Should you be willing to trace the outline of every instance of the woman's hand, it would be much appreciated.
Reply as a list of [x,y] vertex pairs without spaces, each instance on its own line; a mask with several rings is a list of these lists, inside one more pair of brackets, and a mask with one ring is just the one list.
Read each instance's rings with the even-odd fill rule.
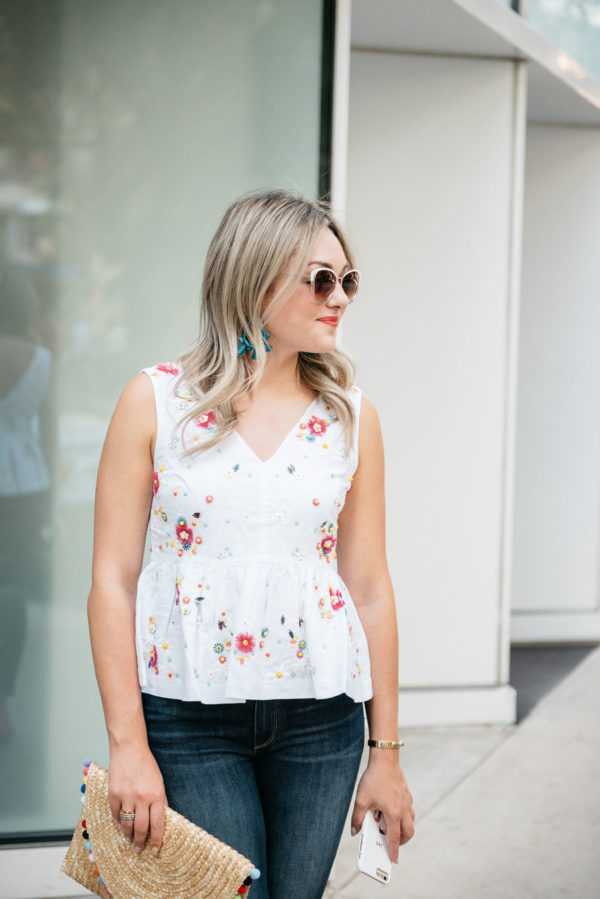
[[[414,821],[415,815],[412,804],[412,797],[398,762],[397,750],[373,749],[367,768],[359,783],[351,823],[353,835],[360,830],[367,810],[381,810],[385,820],[385,830],[388,842],[388,848],[390,859],[397,864],[398,858],[398,848],[410,840],[414,834]],[[373,757],[374,751],[380,754]]]
[[[123,833],[127,839],[134,842],[136,851],[141,851],[144,847],[149,833],[152,854],[157,855],[164,835],[166,798],[162,776],[153,755],[148,748],[128,747],[112,752],[109,775],[109,802],[112,814],[121,827]],[[134,812],[136,818],[132,821],[121,820],[119,814],[121,812]]]

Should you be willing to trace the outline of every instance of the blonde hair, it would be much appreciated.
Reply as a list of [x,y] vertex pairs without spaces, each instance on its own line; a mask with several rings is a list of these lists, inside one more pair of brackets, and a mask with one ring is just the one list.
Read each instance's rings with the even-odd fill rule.
[[[250,194],[232,203],[226,211],[208,249],[204,271],[199,335],[192,349],[180,358],[182,373],[178,383],[191,392],[192,406],[182,420],[185,447],[185,430],[199,415],[213,410],[217,429],[209,438],[186,449],[187,456],[202,452],[227,437],[237,427],[235,401],[250,391],[261,377],[267,358],[262,332],[270,312],[284,304],[299,284],[320,231],[327,226],[338,239],[351,267],[355,268],[354,255],[346,237],[325,204],[312,202],[281,189]],[[301,384],[321,394],[344,429],[347,454],[352,446],[355,421],[354,408],[346,392],[351,385],[356,365],[344,351],[336,349],[326,353],[298,352],[298,372]],[[284,288],[275,294],[273,287],[296,253],[295,268]],[[255,350],[256,358],[252,360],[249,353],[238,354],[239,339],[244,331]]]

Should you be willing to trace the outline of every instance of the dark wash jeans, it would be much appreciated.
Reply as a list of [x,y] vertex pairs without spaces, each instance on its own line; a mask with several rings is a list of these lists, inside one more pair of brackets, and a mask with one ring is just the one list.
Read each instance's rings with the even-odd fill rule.
[[358,771],[364,740],[363,706],[344,694],[328,699],[290,699],[214,705],[171,699],[142,694],[149,744],[162,773],[169,806],[245,855],[261,870],[261,877],[251,885],[251,899],[321,899],[337,850]]

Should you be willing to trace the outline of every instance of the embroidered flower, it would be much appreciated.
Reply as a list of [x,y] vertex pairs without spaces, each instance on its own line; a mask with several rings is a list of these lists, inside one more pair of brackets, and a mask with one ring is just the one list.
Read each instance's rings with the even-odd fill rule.
[[223,643],[219,642],[214,644],[213,649],[216,654],[221,654],[225,651],[225,647]]
[[335,548],[337,541],[335,534],[336,527],[333,523],[324,522],[319,531],[321,538],[316,545],[320,559],[324,559],[329,563],[336,558]]
[[150,652],[150,655],[148,665],[149,668],[154,670],[157,676],[159,672],[158,665],[158,654],[156,645],[152,645]]
[[344,601],[342,597],[341,591],[337,588],[334,592],[330,584],[329,591],[331,604],[331,608],[336,611],[344,606]]
[[164,363],[156,365],[156,369],[165,373],[173,375],[179,374],[179,369],[171,363]]
[[150,634],[153,635],[156,633],[157,628],[156,621],[154,617],[149,617],[147,623],[147,627]]
[[184,517],[180,516],[177,520],[176,528],[175,528],[177,537],[184,550],[189,550],[192,544],[193,536],[192,528],[188,526],[187,521]]
[[250,634],[246,633],[241,633],[236,636],[236,646],[239,651],[245,653],[250,653],[254,650],[255,646],[255,641],[254,637]]
[[227,657],[224,655],[220,655],[218,660],[220,664],[224,664],[227,660]]
[[207,495],[205,498],[206,503],[208,503],[209,504],[213,502],[214,497],[211,495]]
[[325,434],[327,429],[328,421],[324,419],[319,419],[316,415],[312,415],[308,422],[307,426],[311,433],[315,436],[321,436]]
[[265,638],[269,635],[269,631],[268,627],[263,627],[261,631],[261,637]]
[[301,639],[298,643],[298,646],[299,650],[304,650],[306,647],[306,641],[302,640]]
[[213,410],[210,410],[205,413],[203,413],[196,418],[195,422],[197,426],[207,429],[216,429],[216,422],[215,415]]
[[159,488],[159,476],[158,471],[154,471],[153,474],[153,489],[154,495],[157,495]]

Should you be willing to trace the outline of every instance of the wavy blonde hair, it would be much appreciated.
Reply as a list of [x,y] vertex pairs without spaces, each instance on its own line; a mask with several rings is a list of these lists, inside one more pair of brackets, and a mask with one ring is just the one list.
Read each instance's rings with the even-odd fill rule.
[[[218,428],[208,439],[185,449],[186,455],[195,455],[223,440],[236,428],[237,420],[235,401],[251,391],[262,375],[268,357],[261,332],[271,312],[284,304],[300,283],[320,231],[327,226],[340,242],[351,268],[355,267],[354,255],[347,238],[324,203],[309,201],[282,189],[247,195],[231,204],[224,214],[207,252],[203,280],[199,335],[192,349],[180,358],[182,373],[177,385],[191,392],[191,409],[182,419],[184,442],[186,429],[199,415],[212,410]],[[300,383],[322,395],[344,428],[347,455],[352,445],[355,421],[354,408],[346,392],[351,385],[355,372],[355,363],[344,351],[336,349],[326,353],[298,352],[298,372]],[[244,331],[255,349],[256,359],[252,360],[248,353],[238,354],[239,339]],[[285,287],[276,293],[275,283],[283,271],[290,275]],[[295,268],[287,271],[295,253]]]

